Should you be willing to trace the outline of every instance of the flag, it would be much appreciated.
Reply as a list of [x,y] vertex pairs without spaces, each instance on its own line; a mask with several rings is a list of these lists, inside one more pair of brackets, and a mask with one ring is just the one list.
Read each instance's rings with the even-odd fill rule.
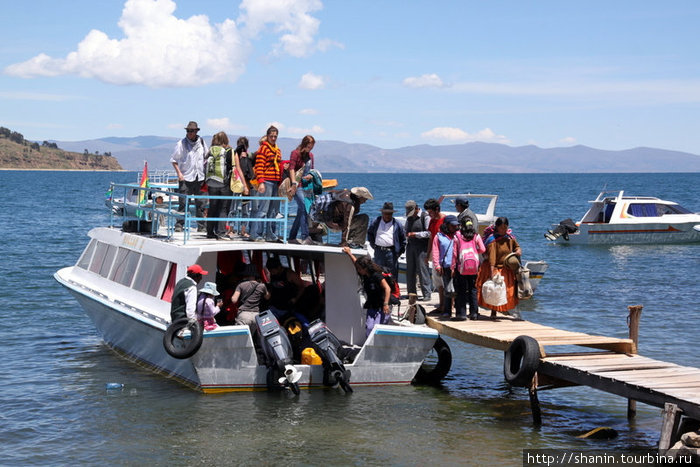
[[105,197],[107,201],[111,201],[112,200],[113,192],[113,188],[111,185],[110,188],[105,194]]
[[[138,204],[139,206],[146,203],[147,199],[147,193],[148,193],[145,189],[149,188],[149,179],[148,175],[147,162],[144,162],[144,167],[140,182],[139,198]],[[137,217],[141,218],[143,214],[143,211],[139,209],[136,212]]]

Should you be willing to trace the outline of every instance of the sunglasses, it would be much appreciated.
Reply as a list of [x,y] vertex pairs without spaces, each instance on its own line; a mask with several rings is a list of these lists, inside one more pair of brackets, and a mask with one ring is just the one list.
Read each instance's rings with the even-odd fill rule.
[[187,133],[196,133],[200,130],[186,130]]

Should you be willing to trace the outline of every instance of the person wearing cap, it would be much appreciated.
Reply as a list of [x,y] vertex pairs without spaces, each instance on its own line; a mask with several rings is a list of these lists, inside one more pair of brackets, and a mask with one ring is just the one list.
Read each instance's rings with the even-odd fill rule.
[[217,328],[218,326],[215,320],[215,316],[220,312],[220,308],[223,303],[221,298],[214,299],[220,295],[214,282],[206,282],[200,291],[197,302],[196,313],[197,318],[202,324],[205,331],[209,331]]
[[432,290],[432,285],[429,268],[426,261],[429,241],[431,235],[428,229],[430,218],[426,211],[420,209],[414,200],[410,200],[405,203],[406,217],[404,228],[407,240],[406,251],[406,285],[408,294],[417,294],[417,286],[416,275],[419,276],[422,295],[421,301],[425,301],[430,299]]
[[434,238],[431,250],[431,257],[433,265],[433,270],[436,275],[441,278],[441,282],[439,292],[442,297],[442,311],[440,318],[444,320],[450,319],[452,314],[452,296],[447,293],[448,286],[452,278],[451,269],[454,244],[454,238],[459,226],[459,222],[456,216],[452,215],[446,215],[441,225],[440,230]]
[[[260,145],[256,156],[254,170],[257,181],[257,195],[262,198],[277,197],[279,192],[279,186],[282,180],[281,151],[276,143],[279,131],[275,126],[270,126],[266,132],[266,140]],[[275,222],[253,222],[250,229],[251,240],[277,242],[279,239],[275,233],[277,228]],[[261,199],[255,203],[254,212],[251,217],[259,219],[275,219],[279,209],[279,200]]]
[[185,318],[191,321],[196,320],[197,290],[196,286],[201,280],[203,276],[209,274],[200,265],[195,264],[187,268],[187,272],[186,276],[177,282],[173,291],[171,302],[171,322],[175,322],[178,320]]
[[[208,150],[205,142],[198,134],[199,128],[196,122],[190,121],[186,127],[186,137],[177,142],[170,159],[178,178],[178,192],[184,195],[202,195],[202,185],[205,179],[204,166],[204,160]],[[195,200],[196,217],[203,218],[203,200],[199,198]],[[178,210],[182,212],[185,208],[185,197],[180,195]],[[184,220],[179,218],[175,226],[175,231],[182,231]],[[205,227],[204,221],[200,220],[198,224],[198,231],[204,231]]]
[[402,225],[393,216],[394,210],[392,202],[385,202],[381,210],[381,215],[376,218],[369,227],[367,233],[368,240],[374,251],[374,262],[378,265],[387,268],[391,273],[396,282],[398,279],[398,260],[401,254],[405,251],[406,245],[406,236]]
[[[430,232],[430,238],[428,246],[428,250],[425,261],[427,265],[432,257],[433,242],[443,223],[446,215],[441,211],[440,201],[434,198],[426,200],[423,207],[427,212],[430,218],[430,221],[428,229]],[[442,279],[433,268],[432,274],[433,290],[437,290],[439,295],[439,305],[428,314],[432,316],[442,314],[444,298]]]
[[363,247],[366,239],[369,220],[369,215],[359,213],[362,204],[369,200],[373,199],[371,192],[365,187],[354,187],[349,190],[336,191],[337,196],[331,208],[332,212],[332,221],[325,222],[328,228],[341,231],[341,237],[340,246],[352,246]]
[[[494,226],[494,232],[483,242],[486,246],[486,255],[480,267],[476,284],[478,296],[478,302],[481,307],[491,309],[491,319],[495,319],[498,312],[506,313],[516,307],[518,303],[517,284],[514,270],[506,266],[506,260],[512,252],[518,256],[522,256],[522,251],[518,243],[509,231],[509,222],[507,217],[497,217]],[[482,297],[482,284],[498,274],[503,277],[506,287],[507,303],[498,307],[486,303]]]
[[473,211],[469,209],[469,200],[464,197],[458,197],[455,201],[455,206],[458,212],[458,216],[457,217],[461,227],[466,224],[467,219],[471,220],[473,226],[478,234],[478,225],[479,227],[478,219],[476,215]]

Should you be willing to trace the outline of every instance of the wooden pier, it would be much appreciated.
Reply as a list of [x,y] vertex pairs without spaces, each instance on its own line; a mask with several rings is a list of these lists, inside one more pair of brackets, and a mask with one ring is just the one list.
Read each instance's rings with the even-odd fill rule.
[[[629,320],[630,338],[618,338],[568,331],[523,320],[499,313],[497,319],[490,319],[490,311],[482,310],[478,320],[456,321],[440,320],[435,317],[428,317],[425,324],[443,334],[467,343],[493,349],[506,351],[518,336],[529,336],[535,339],[539,347],[539,362],[529,387],[533,418],[536,424],[541,423],[537,391],[578,385],[587,386],[624,397],[629,400],[628,417],[634,417],[636,400],[665,410],[659,449],[668,449],[670,442],[679,435],[675,433],[682,415],[700,421],[700,369],[673,364],[637,355],[638,327],[642,306],[631,306]],[[425,306],[429,312],[436,303],[432,303]],[[402,308],[408,307],[408,302],[404,302]]]

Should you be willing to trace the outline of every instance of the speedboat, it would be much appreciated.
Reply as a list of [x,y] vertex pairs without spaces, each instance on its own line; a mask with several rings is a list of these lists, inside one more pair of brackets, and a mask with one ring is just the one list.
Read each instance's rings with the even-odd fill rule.
[[[70,292],[93,322],[105,343],[119,354],[141,365],[205,393],[286,388],[285,377],[294,393],[303,388],[340,385],[347,392],[348,386],[409,384],[420,371],[422,363],[437,342],[444,343],[435,329],[377,325],[366,335],[360,283],[353,264],[339,246],[288,244],[284,235],[279,243],[212,239],[190,227],[196,220],[187,208],[184,212],[153,206],[141,206],[147,215],[134,220],[147,226],[128,232],[114,225],[93,228],[88,232],[89,242],[75,264],[61,269],[53,275]],[[263,266],[270,256],[278,257],[283,265],[299,273],[317,293],[318,301],[313,302],[317,320],[310,323],[308,333],[322,355],[323,364],[303,364],[287,349],[281,377],[276,376],[265,348],[284,349],[285,331],[267,311],[261,313],[257,339],[247,325],[224,325],[205,331],[196,327],[175,331],[170,315],[171,301],[175,284],[184,277],[189,266],[196,264],[210,272],[197,287],[202,288],[204,281],[216,281],[219,291],[236,284],[237,272],[247,265],[254,264],[265,278],[267,273]],[[174,354],[176,340],[186,351],[195,340],[199,345],[192,354]],[[264,219],[259,222],[278,222],[282,233],[286,231],[287,219]],[[177,219],[184,220],[184,232],[176,232],[173,226]],[[281,203],[287,213],[286,198],[277,198]],[[356,255],[367,254],[362,248],[352,251]],[[324,356],[334,352],[335,357],[328,362]],[[268,342],[268,335],[278,340]]]
[[651,197],[625,195],[624,191],[602,191],[595,200],[588,202],[592,205],[579,222],[575,223],[569,218],[551,227],[545,234],[546,239],[559,243],[584,244],[650,244],[700,242],[700,213],[694,213],[674,202]]
[[[456,216],[459,214],[455,209],[454,204],[457,198],[466,198],[469,202],[469,208],[476,214],[478,221],[478,230],[481,235],[487,227],[495,223],[498,216],[495,214],[498,195],[490,194],[477,194],[468,193],[464,194],[444,194],[438,200],[441,204],[441,211],[448,215],[452,214]],[[523,260],[524,273],[529,272],[529,281],[533,294],[548,268],[548,263],[542,260]],[[406,262],[405,253],[399,257],[399,266],[398,281],[402,284],[406,284]],[[405,216],[394,216],[403,225],[405,225]],[[373,256],[373,251],[368,242],[365,247]],[[432,270],[432,261],[428,265]]]

